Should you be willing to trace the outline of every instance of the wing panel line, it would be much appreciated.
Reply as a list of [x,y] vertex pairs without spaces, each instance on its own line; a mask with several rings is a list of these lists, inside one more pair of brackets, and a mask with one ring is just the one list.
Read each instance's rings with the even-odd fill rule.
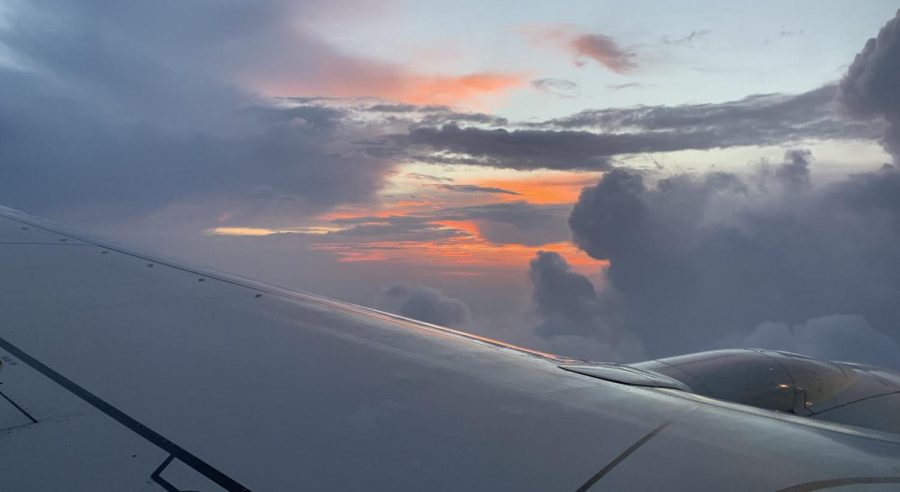
[[14,356],[84,401],[152,443],[158,447],[168,452],[182,462],[218,485],[231,492],[249,492],[249,489],[193,454],[164,437],[143,424],[44,364],[0,336],[0,346]]
[[673,421],[669,420],[656,427],[638,441],[633,444],[600,470],[576,490],[576,492],[586,492],[597,483],[600,479],[611,471],[626,458],[672,423]]

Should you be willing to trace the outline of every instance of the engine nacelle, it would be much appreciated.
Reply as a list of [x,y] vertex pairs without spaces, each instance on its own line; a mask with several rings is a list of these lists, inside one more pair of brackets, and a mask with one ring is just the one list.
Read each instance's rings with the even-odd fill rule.
[[787,352],[757,349],[732,349],[711,351],[628,364],[582,364],[562,366],[567,370],[626,384],[672,388],[726,401],[817,419],[896,433],[900,433],[900,374],[881,368],[859,364],[818,360],[802,355]]

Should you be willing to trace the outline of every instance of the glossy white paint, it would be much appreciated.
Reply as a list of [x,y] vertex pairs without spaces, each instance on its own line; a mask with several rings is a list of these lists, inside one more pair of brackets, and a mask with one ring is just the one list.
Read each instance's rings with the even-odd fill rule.
[[[7,209],[0,210],[0,338],[251,490],[577,490],[628,448],[668,421],[665,427],[600,477],[590,490],[771,490],[806,482],[847,477],[900,477],[900,439],[896,436],[785,416],[669,390],[628,386],[562,370],[562,360],[371,310],[163,261],[94,242]],[[4,490],[162,490],[149,476],[170,454],[53,381],[10,351],[0,349],[6,362],[0,372],[0,389],[37,420],[0,429],[0,478]],[[180,488],[217,490],[210,480],[176,460],[161,475]],[[0,405],[0,422],[8,422],[9,408]]]

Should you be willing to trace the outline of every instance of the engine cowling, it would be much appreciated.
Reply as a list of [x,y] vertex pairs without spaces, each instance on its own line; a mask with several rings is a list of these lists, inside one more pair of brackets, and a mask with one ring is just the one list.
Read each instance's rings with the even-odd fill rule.
[[794,353],[759,349],[731,349],[703,352],[628,364],[583,364],[569,365],[563,368],[591,376],[627,384],[672,388],[722,400],[795,415],[900,434],[900,373],[868,365],[820,360]]

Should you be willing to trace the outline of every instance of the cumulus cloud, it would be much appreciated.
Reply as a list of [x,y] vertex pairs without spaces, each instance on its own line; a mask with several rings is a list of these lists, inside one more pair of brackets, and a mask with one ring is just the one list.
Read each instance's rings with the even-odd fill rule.
[[680,174],[649,183],[643,174],[625,169],[614,169],[595,186],[584,189],[568,219],[576,245],[595,258],[608,260],[607,285],[601,296],[612,296],[619,301],[615,311],[626,325],[637,332],[653,356],[698,350],[726,334],[748,334],[764,321],[777,320],[793,325],[838,312],[856,313],[866,318],[873,329],[900,341],[900,252],[894,247],[900,239],[900,171],[893,167],[851,175],[841,180],[816,186],[809,183],[810,154],[798,151],[788,153],[783,165],[762,167],[749,178],[730,173]]
[[760,324],[744,339],[741,345],[750,348],[762,348],[789,351],[827,360],[850,361],[863,361],[885,367],[900,367],[900,345],[885,334],[872,328],[863,316],[855,315],[831,315],[809,320],[807,322],[792,326],[783,322],[768,322]]
[[399,283],[386,288],[383,292],[381,302],[382,308],[390,312],[429,323],[446,326],[458,326],[466,323],[470,317],[470,312],[468,306],[460,300],[448,296],[435,289],[423,286]]
[[857,55],[840,84],[840,98],[847,110],[853,115],[864,118],[883,117],[889,124],[883,138],[884,146],[894,157],[896,163],[900,163],[900,93],[897,89],[900,85],[900,10],[897,15],[882,28],[876,38],[869,39],[861,52]]
[[529,265],[529,277],[533,286],[533,298],[536,311],[544,318],[536,331],[542,335],[567,334],[590,335],[598,328],[594,325],[604,311],[593,285],[587,277],[572,271],[567,263],[558,253],[539,251]]
[[[586,276],[573,271],[563,257],[554,252],[539,251],[530,262],[528,274],[533,288],[533,306],[540,320],[535,329],[536,333],[565,351],[565,355],[592,358],[596,360],[633,360],[640,357],[643,348],[635,337],[619,329],[615,316],[608,304],[609,300],[599,297],[593,284]],[[585,346],[578,350],[579,341]]]

